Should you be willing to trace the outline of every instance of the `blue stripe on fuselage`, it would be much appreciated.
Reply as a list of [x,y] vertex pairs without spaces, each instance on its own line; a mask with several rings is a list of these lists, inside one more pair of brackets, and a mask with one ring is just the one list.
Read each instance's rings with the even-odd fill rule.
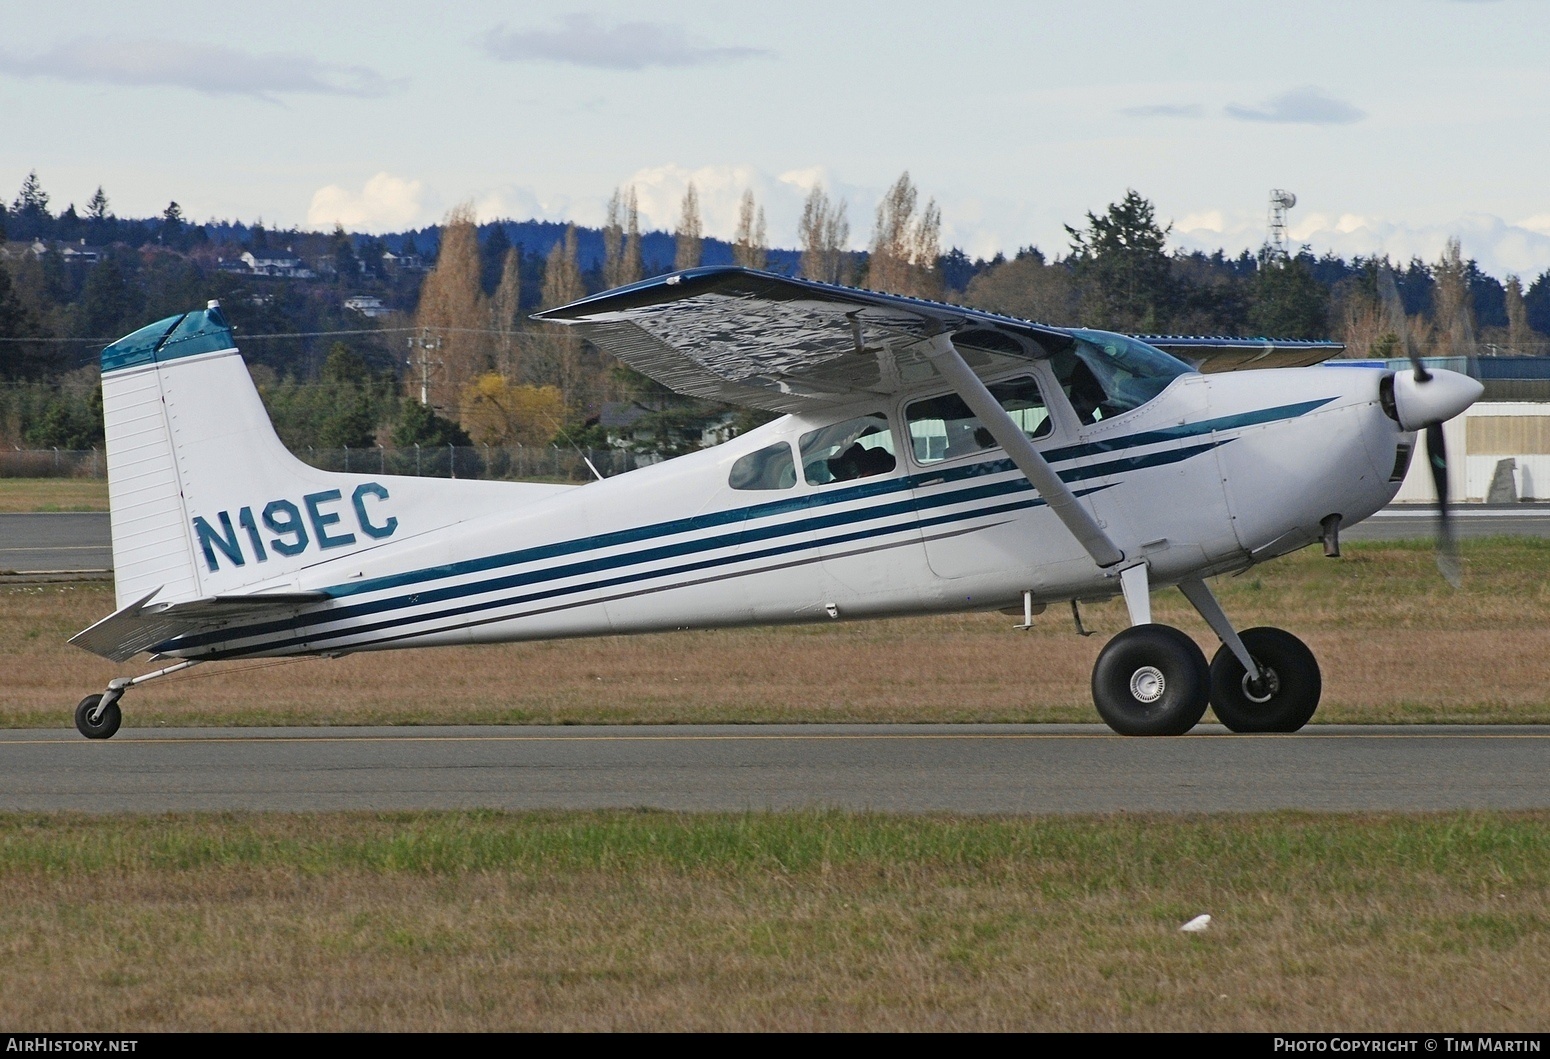
[[[703,537],[456,585],[340,606],[256,625],[182,637],[159,646],[157,650],[184,649],[298,629],[460,598],[727,548],[740,547],[750,543],[882,519],[896,519],[893,523],[867,531],[865,535],[880,536],[949,521],[967,521],[993,512],[981,508],[930,519],[910,518],[924,510],[979,501],[1033,489],[1026,479],[1019,477],[956,489],[942,490],[857,510],[832,511],[818,516],[753,527],[742,525],[733,532]],[[1213,442],[1066,470],[1060,477],[1071,482],[1180,462],[1215,447]],[[511,566],[608,546],[615,533],[511,553]],[[303,636],[243,649],[247,651],[268,650],[329,637]],[[483,562],[443,566],[447,577],[476,571]],[[898,480],[890,481],[866,491],[876,496],[897,490]],[[440,612],[401,619],[410,622],[431,621],[450,612]],[[803,541],[787,550],[821,547],[834,542]],[[565,593],[591,591],[595,582],[560,589]],[[664,575],[660,571],[648,571],[634,576],[643,580]],[[860,489],[846,489],[844,499],[857,500]],[[727,562],[747,559],[745,553],[725,557]],[[754,512],[774,505],[763,505],[741,511]],[[1044,503],[1038,499],[1019,506],[1033,506]],[[989,474],[980,463],[976,475]],[[329,636],[351,634],[349,628]],[[502,599],[487,606],[508,605]],[[958,473],[975,468],[957,468]]]

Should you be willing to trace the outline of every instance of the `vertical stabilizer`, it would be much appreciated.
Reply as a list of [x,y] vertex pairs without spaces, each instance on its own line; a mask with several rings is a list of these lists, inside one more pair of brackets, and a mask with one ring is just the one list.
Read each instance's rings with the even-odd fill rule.
[[209,309],[166,319],[139,330],[106,348],[102,355],[104,413],[117,604],[121,607],[159,588],[163,599],[187,599],[199,596],[199,581],[189,537],[187,510],[177,468],[174,433],[165,394],[167,360],[229,349],[235,353],[230,331],[214,302]]

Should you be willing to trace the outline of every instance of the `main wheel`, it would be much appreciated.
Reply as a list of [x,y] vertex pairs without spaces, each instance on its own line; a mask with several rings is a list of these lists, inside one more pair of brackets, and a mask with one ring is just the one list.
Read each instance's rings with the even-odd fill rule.
[[1092,694],[1100,716],[1114,731],[1126,735],[1181,735],[1189,731],[1203,716],[1209,700],[1209,672],[1203,652],[1189,636],[1174,628],[1156,624],[1134,626],[1113,637],[1100,654],[1092,673]]
[[1211,704],[1218,718],[1233,732],[1295,732],[1312,718],[1321,697],[1321,674],[1316,659],[1304,643],[1291,634],[1277,628],[1263,627],[1243,631],[1240,636],[1252,657],[1258,661],[1265,675],[1255,682],[1226,645],[1218,650],[1210,666]]
[[102,698],[101,694],[87,696],[76,707],[74,718],[76,727],[81,734],[92,739],[107,739],[115,734],[122,722],[122,711],[116,702],[109,705],[94,722],[91,715],[97,708]]

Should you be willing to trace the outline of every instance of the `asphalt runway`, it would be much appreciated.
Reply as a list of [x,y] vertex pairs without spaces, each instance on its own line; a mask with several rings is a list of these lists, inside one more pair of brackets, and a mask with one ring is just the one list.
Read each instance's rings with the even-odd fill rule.
[[0,571],[14,571],[22,573],[104,571],[112,568],[111,540],[108,515],[104,513],[41,513],[37,514],[0,514]]
[[[1550,535],[1550,504],[1535,503],[1511,505],[1459,505],[1451,509],[1457,535],[1460,539],[1507,535],[1544,538]],[[1436,512],[1431,506],[1405,505],[1384,509],[1363,522],[1341,531],[1342,538],[1349,540],[1378,540],[1429,539],[1436,533]]]
[[[43,513],[39,514],[0,514],[0,570],[24,573],[77,571],[98,572],[112,569],[109,522],[107,513]],[[1494,507],[1474,505],[1456,507],[1458,534],[1462,537],[1503,535],[1550,537],[1550,504],[1526,504]],[[1343,530],[1343,538],[1351,540],[1382,540],[1428,538],[1434,534],[1434,514],[1426,508],[1389,508],[1363,523]]]
[[689,811],[734,811],[815,807],[904,812],[1025,813],[1157,812],[1208,813],[1286,809],[1321,811],[1513,809],[1550,808],[1550,726],[1314,726],[1295,735],[1240,736],[1206,725],[1187,738],[1125,739],[1098,725],[773,725],[769,726],[126,729],[109,741],[89,741],[65,729],[0,731],[0,810],[53,811],[576,809],[645,807]]

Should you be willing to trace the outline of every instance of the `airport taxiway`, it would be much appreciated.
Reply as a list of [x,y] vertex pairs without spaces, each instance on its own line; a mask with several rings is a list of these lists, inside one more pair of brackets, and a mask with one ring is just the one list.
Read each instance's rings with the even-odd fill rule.
[[109,741],[89,741],[68,730],[0,730],[0,810],[61,811],[556,809],[630,808],[734,811],[815,807],[907,812],[1020,813],[1209,813],[1270,810],[1386,811],[1550,808],[1550,726],[1311,726],[1294,735],[1241,736],[1209,724],[1182,738],[1135,739],[1116,736],[1100,725],[826,725],[686,726],[614,726],[175,729],[126,728]]

